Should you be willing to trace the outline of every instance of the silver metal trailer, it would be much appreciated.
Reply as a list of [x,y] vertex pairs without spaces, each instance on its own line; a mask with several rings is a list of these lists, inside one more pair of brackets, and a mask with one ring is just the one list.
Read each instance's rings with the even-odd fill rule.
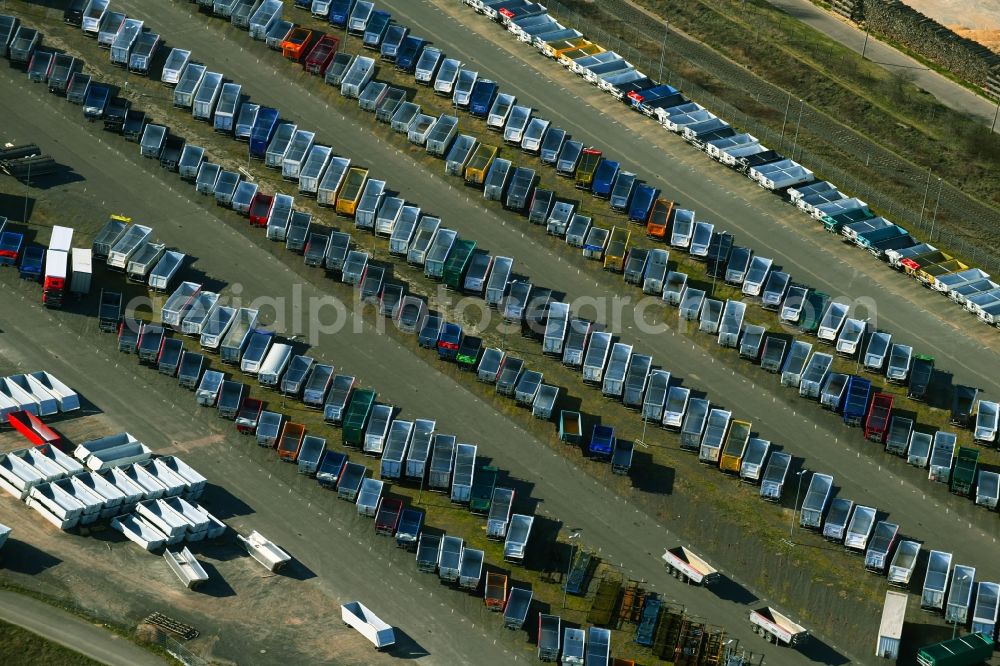
[[700,318],[703,307],[706,300],[706,291],[689,287],[685,290],[678,308],[679,317],[686,320],[695,320]]
[[[575,214],[576,207],[575,203],[567,201],[557,201],[553,204],[546,221],[546,229],[548,234],[558,236],[567,236],[566,240],[571,247],[583,247],[588,232],[591,226],[591,217]],[[572,222],[574,234],[567,237]]]
[[189,62],[183,71],[173,91],[173,106],[180,108],[192,108],[195,94],[207,72],[207,68],[203,65]]
[[711,334],[717,334],[724,304],[720,301],[715,299],[705,299],[701,309],[699,321],[699,331]]
[[303,164],[309,151],[312,147],[315,140],[315,133],[310,131],[298,129],[293,135],[283,156],[281,164],[282,173],[282,177],[287,180],[298,180],[300,171]]
[[904,384],[908,380],[913,354],[913,350],[910,346],[896,343],[892,345],[886,369],[886,377],[889,382],[900,384]]
[[765,327],[757,325],[747,325],[744,329],[742,340],[740,341],[739,350],[740,357],[755,361],[759,358],[761,348],[766,331]]
[[730,411],[715,408],[710,410],[706,421],[703,435],[699,447],[699,462],[710,464],[717,466],[719,462],[721,452],[730,424],[732,415]]
[[899,528],[897,524],[884,521],[879,521],[876,525],[865,554],[865,569],[880,574],[885,571],[889,561],[889,556],[898,534]]
[[268,32],[277,21],[281,20],[283,8],[283,2],[280,0],[265,0],[256,5],[256,9],[250,16],[247,27],[251,38],[262,41],[265,40]]
[[292,140],[298,132],[297,125],[290,123],[282,123],[277,127],[265,153],[265,158],[264,163],[266,167],[279,169],[282,168],[284,158],[291,144]]
[[929,462],[929,480],[947,484],[950,482],[951,472],[957,445],[957,436],[953,433],[939,431],[934,433]]
[[[719,331],[717,341],[720,346],[734,348],[738,347],[740,335],[742,330],[743,320],[746,309],[746,304],[741,301],[728,300],[726,303],[719,326]],[[677,300],[679,305],[680,300],[679,297]]]
[[299,171],[298,186],[299,193],[308,196],[317,197],[321,178],[327,170],[333,151],[331,147],[317,144],[313,145]]
[[386,83],[372,80],[366,84],[358,98],[359,107],[364,111],[375,112],[387,93],[390,86]]
[[456,450],[456,439],[453,435],[437,434],[434,435],[430,466],[428,474],[428,488],[435,491],[446,492],[450,489]]
[[514,173],[514,167],[510,160],[498,158],[494,159],[489,171],[486,175],[486,180],[483,181],[483,198],[489,201],[501,201],[506,191],[511,177]]
[[195,182],[202,163],[204,162],[205,150],[201,147],[186,143],[183,148],[178,163],[178,172],[182,180],[191,182]]
[[944,616],[946,622],[964,626],[968,621],[968,616],[971,603],[975,580],[975,567],[956,565],[953,570],[950,590],[947,599]]
[[1000,609],[1000,584],[982,581],[978,586],[974,611],[971,623],[971,632],[980,633],[993,638],[996,634],[996,627],[998,619],[998,609]]
[[241,181],[241,176],[239,172],[224,170],[220,172],[215,185],[214,196],[217,205],[222,206],[230,207],[235,193],[238,188]]
[[122,24],[110,46],[110,57],[111,63],[123,67],[127,67],[133,46],[143,29],[144,22],[141,20],[128,18]]
[[833,477],[825,474],[813,474],[803,500],[799,513],[799,522],[801,527],[817,530],[821,527],[824,514],[831,495],[833,484]]
[[470,135],[462,134],[455,138],[454,142],[445,160],[445,174],[449,175],[462,177],[466,166],[473,153],[474,153],[479,141]]
[[[682,428],[683,422],[686,415],[689,402],[691,398],[691,390],[687,388],[678,386],[674,386],[669,388],[663,408],[662,425],[669,430],[678,431]],[[667,379],[669,384],[669,373],[667,373]]]
[[470,501],[475,469],[475,464],[477,449],[476,445],[459,443],[455,448],[454,473],[452,481],[450,498],[453,503],[466,504]]
[[328,273],[342,272],[349,253],[351,239],[350,235],[344,232],[331,232],[326,247],[325,254],[323,260],[323,266]]
[[788,387],[799,388],[802,374],[812,349],[812,344],[799,340],[794,340],[790,348],[789,352],[781,369],[781,384]]
[[846,530],[844,542],[845,548],[858,551],[864,551],[874,528],[877,511],[871,507],[857,505]]
[[[332,150],[325,170],[322,174],[322,178],[314,190],[319,206],[332,206],[336,205],[336,199],[351,164],[350,158],[332,156]],[[371,186],[373,182],[382,182],[384,188],[384,182],[369,180],[366,187]]]
[[223,85],[223,74],[214,72],[206,72],[202,78],[192,99],[192,116],[197,120],[211,122]]
[[828,540],[834,541],[839,543],[843,542],[846,529],[851,517],[854,506],[854,501],[846,498],[836,498],[831,503],[830,507],[823,525],[823,536]]
[[405,257],[415,234],[421,211],[419,207],[411,205],[403,205],[390,235],[389,248],[390,254]]
[[642,407],[642,417],[644,421],[659,423],[663,415],[665,405],[667,401],[670,379],[670,372],[660,369],[653,369],[649,375]]
[[[364,181],[364,187],[355,210],[355,226],[360,229],[374,229],[376,216],[385,195],[386,181],[372,179],[368,179]],[[345,186],[350,187],[353,181],[350,176],[358,173],[358,167],[348,171],[348,179]],[[361,177],[363,179],[367,177],[367,169]]]
[[324,405],[324,421],[336,425],[340,425],[353,387],[355,382],[355,377],[347,375],[338,375],[334,377]]
[[441,114],[433,125],[433,128],[426,138],[426,149],[429,154],[437,156],[444,156],[449,149],[452,142],[458,131],[458,120],[457,116],[446,114]]
[[847,319],[844,323],[839,336],[836,342],[836,350],[839,355],[852,357],[859,352],[860,344],[866,332],[867,324],[866,320],[854,319]]
[[770,456],[761,481],[760,496],[767,501],[779,502],[783,491],[783,487],[791,462],[791,455],[783,452],[773,452]]
[[997,508],[998,502],[998,498],[1000,498],[1000,473],[984,470],[980,470],[978,474],[978,482],[976,485],[976,504],[991,509]]
[[341,86],[341,94],[346,97],[355,99],[359,97],[362,89],[371,79],[374,74],[375,66],[375,60],[369,57],[359,55],[354,60],[345,73]]
[[587,383],[600,385],[603,381],[605,369],[612,344],[612,334],[599,331],[592,334],[587,348],[586,356],[583,361],[583,381]]
[[748,441],[740,467],[740,480],[752,483],[756,483],[760,482],[765,463],[770,447],[770,441],[751,437]]
[[458,79],[462,64],[459,60],[451,58],[445,58],[441,63],[434,81],[433,88],[435,94],[445,96],[452,96]]
[[833,362],[833,357],[828,354],[817,352],[812,354],[802,373],[799,385],[799,394],[803,397],[820,399],[821,391]]
[[913,420],[894,413],[891,419],[886,437],[886,452],[898,455],[905,455],[912,436],[913,426]]
[[456,231],[449,229],[439,228],[437,233],[434,237],[432,242],[426,252],[424,263],[424,275],[433,279],[442,279],[444,270],[444,266],[452,247],[458,236]]
[[[888,583],[894,586],[907,588],[916,566],[921,546],[918,542],[904,540],[899,543],[888,570]],[[950,565],[950,554],[949,556],[949,567]]]
[[871,334],[865,353],[863,363],[866,370],[882,370],[891,344],[891,334],[883,332],[876,331]]
[[709,400],[698,398],[689,399],[686,413],[680,434],[680,448],[695,451],[700,448],[702,436],[710,409],[710,404]]
[[376,236],[387,237],[391,237],[393,231],[405,203],[405,199],[390,196],[383,199],[375,220],[375,226],[374,231]]
[[383,452],[385,442],[392,419],[393,407],[389,405],[376,404],[372,409],[367,429],[366,428],[363,449],[365,454],[380,457]]
[[933,436],[928,433],[924,433],[914,430],[911,436],[909,446],[907,450],[907,463],[920,468],[927,468],[933,440]]
[[[632,356],[632,346],[622,343],[615,343],[611,349],[610,355],[602,382],[602,395],[609,397],[622,398],[627,372]],[[588,365],[585,361],[584,370],[584,377],[587,382]]]

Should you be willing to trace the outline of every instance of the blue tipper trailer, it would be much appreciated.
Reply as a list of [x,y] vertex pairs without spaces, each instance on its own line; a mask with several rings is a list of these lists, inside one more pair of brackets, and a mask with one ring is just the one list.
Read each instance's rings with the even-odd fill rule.
[[19,270],[19,274],[22,279],[28,279],[37,281],[41,279],[45,253],[45,249],[41,246],[32,244],[25,248]]
[[614,447],[615,439],[615,430],[613,426],[601,425],[595,425],[593,430],[589,448],[590,455],[597,458],[610,459]]
[[856,376],[852,376],[847,386],[843,409],[843,422],[850,426],[860,426],[865,416],[871,391],[871,384],[869,380]]

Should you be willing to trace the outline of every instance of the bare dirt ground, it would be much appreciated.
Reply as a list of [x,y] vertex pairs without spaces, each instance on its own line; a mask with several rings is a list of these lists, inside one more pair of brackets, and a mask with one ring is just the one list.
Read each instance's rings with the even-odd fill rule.
[[980,43],[994,51],[1000,53],[1000,1],[996,0],[907,0],[906,4],[921,12],[962,36]]

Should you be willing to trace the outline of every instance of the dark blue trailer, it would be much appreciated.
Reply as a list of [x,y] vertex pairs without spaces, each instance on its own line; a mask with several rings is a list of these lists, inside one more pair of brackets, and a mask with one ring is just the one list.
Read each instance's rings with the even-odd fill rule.
[[395,65],[396,69],[409,73],[413,73],[417,62],[423,50],[427,43],[425,39],[412,35],[408,35],[402,42],[397,52]]
[[344,468],[347,464],[348,458],[347,454],[331,450],[327,450],[317,470],[316,477],[319,484],[324,487],[334,489],[337,487]]
[[610,198],[611,191],[620,169],[620,163],[603,157],[594,172],[591,189],[592,194],[600,198],[606,199]]
[[251,132],[249,149],[252,156],[262,160],[265,157],[268,146],[276,130],[279,119],[279,111],[274,108],[262,106],[259,110],[253,127]]
[[634,109],[638,109],[641,104],[646,103],[667,97],[678,93],[678,90],[667,84],[661,84],[642,90],[638,90],[627,93],[627,101]]
[[370,49],[379,49],[391,23],[391,13],[381,10],[376,10],[372,14],[366,26],[363,38],[363,47]]
[[103,118],[106,108],[111,96],[111,91],[108,86],[100,84],[92,84],[89,88],[83,103],[83,111],[85,118],[91,122]]
[[417,509],[411,508],[407,508],[401,512],[395,536],[397,547],[411,550],[415,549],[421,532],[423,517],[423,512]]
[[16,265],[19,259],[24,239],[23,234],[10,231],[5,231],[0,234],[0,265]]
[[628,214],[630,221],[639,224],[645,224],[647,221],[658,191],[655,187],[642,183],[636,187]]
[[498,93],[499,89],[498,85],[493,81],[486,79],[479,79],[475,84],[470,95],[469,112],[471,116],[482,118],[486,118]]
[[645,599],[641,615],[640,621],[637,628],[635,641],[639,646],[650,647],[653,645],[656,626],[660,614],[661,602],[657,597],[655,593],[650,593]]
[[25,248],[23,257],[21,261],[19,272],[21,278],[38,281],[41,279],[45,254],[45,249],[41,246],[32,244]]
[[842,409],[844,423],[850,426],[860,426],[866,414],[871,391],[871,381],[858,376],[851,376],[846,389]]
[[657,109],[668,109],[688,103],[690,101],[680,93],[669,94],[655,99],[644,101],[638,105],[638,110],[650,117],[656,115]]
[[615,440],[615,430],[613,426],[601,425],[595,425],[593,430],[589,448],[590,455],[595,458],[610,459],[613,451]]
[[355,4],[355,0],[333,0],[329,6],[328,20],[331,25],[339,28],[346,29],[349,16],[353,10]]
[[437,349],[439,356],[442,360],[455,360],[462,338],[462,328],[458,323],[444,323],[437,341]]

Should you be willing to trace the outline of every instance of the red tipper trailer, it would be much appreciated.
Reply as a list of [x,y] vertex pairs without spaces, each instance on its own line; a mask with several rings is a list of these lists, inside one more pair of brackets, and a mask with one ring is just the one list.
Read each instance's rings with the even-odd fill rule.
[[41,446],[49,444],[63,450],[63,443],[60,436],[31,413],[23,410],[7,413],[7,423],[20,433],[35,446]]
[[893,402],[893,396],[885,393],[877,393],[873,399],[865,422],[864,429],[865,437],[869,440],[880,443],[884,441],[890,419]]
[[375,528],[376,534],[391,536],[395,534],[403,507],[403,501],[393,498],[382,498],[380,501],[380,506],[376,515],[375,524]]
[[289,421],[286,422],[279,439],[277,450],[280,459],[287,462],[296,462],[305,432],[305,426]]
[[314,46],[306,57],[303,64],[305,71],[315,75],[324,76],[327,69],[332,62],[339,49],[340,42],[339,38],[333,35],[327,34],[322,36]]
[[507,595],[508,576],[497,572],[488,572],[487,575],[484,596],[484,601],[486,606],[490,611],[499,612],[503,611],[504,606]]
[[241,434],[246,435],[252,435],[256,433],[257,426],[263,407],[263,402],[257,399],[251,398],[246,398],[235,421],[237,431]]
[[254,197],[251,203],[249,213],[249,219],[251,226],[255,226],[266,227],[273,203],[274,197],[259,191]]

